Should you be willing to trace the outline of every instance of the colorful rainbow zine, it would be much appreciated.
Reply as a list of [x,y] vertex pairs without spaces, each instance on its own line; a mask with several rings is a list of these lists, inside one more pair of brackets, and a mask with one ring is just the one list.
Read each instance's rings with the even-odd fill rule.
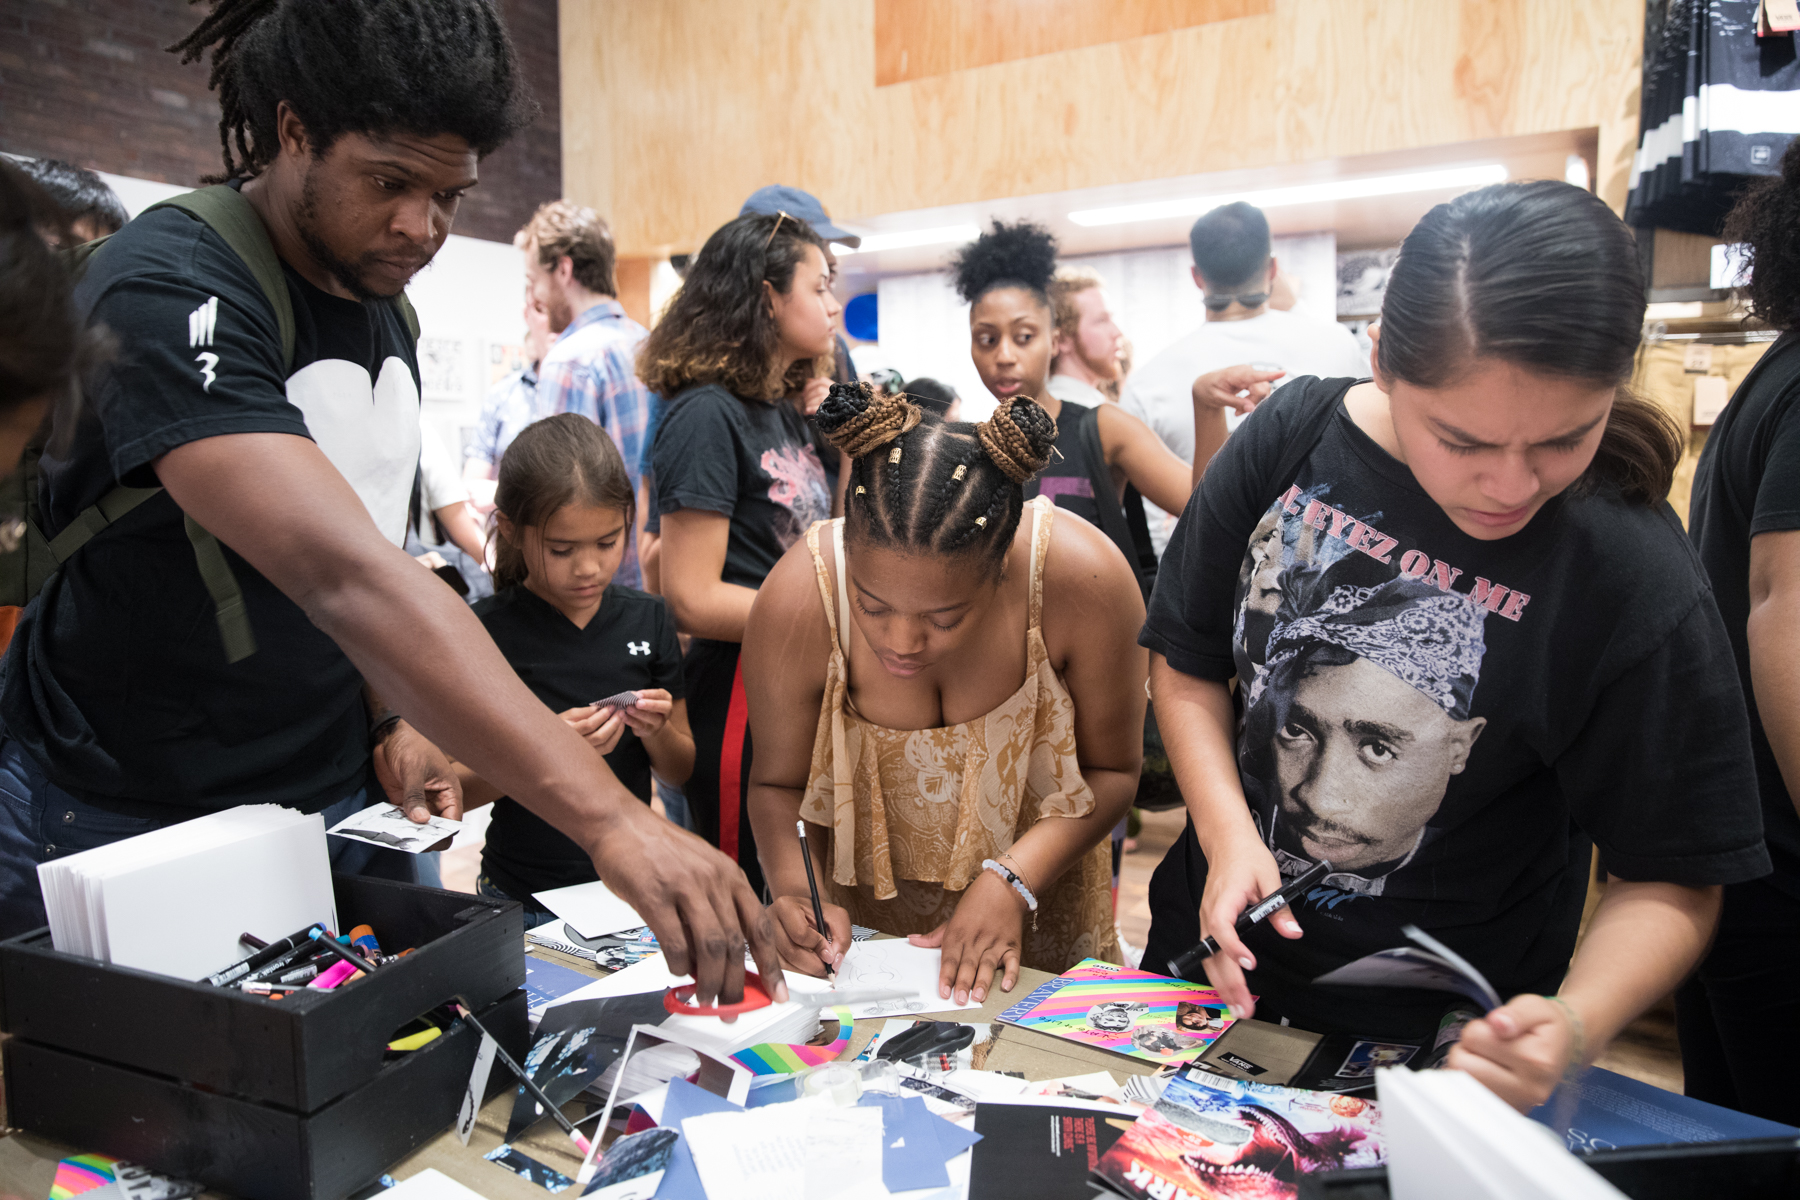
[[1000,1021],[1158,1064],[1190,1061],[1205,1051],[1233,1021],[1225,1002],[1209,987],[1087,958],[1067,972],[1043,984],[999,1016]]

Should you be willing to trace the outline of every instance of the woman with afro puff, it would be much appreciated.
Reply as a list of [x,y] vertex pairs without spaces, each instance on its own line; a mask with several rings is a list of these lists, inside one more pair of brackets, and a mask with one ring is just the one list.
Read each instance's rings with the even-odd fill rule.
[[[1144,422],[1114,405],[1092,407],[1058,399],[1049,390],[1056,335],[1051,289],[1057,266],[1058,242],[1045,228],[1025,220],[1011,225],[995,221],[991,229],[961,249],[951,267],[955,288],[970,305],[971,355],[984,384],[1002,405],[1021,397],[1035,400],[1057,424],[1057,435],[1049,462],[1026,489],[1027,499],[1041,494],[1104,531],[1136,571],[1146,595],[1155,576],[1155,558],[1135,495],[1127,500],[1128,486],[1166,512],[1182,512],[1198,473],[1176,456]],[[1263,377],[1245,367],[1213,374],[1266,395],[1268,385],[1253,383]],[[1206,375],[1196,387],[1214,382]]]

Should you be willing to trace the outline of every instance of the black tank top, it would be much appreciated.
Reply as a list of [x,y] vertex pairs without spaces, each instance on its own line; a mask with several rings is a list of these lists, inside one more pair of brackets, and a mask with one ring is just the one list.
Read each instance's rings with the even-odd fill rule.
[[1127,487],[1124,503],[1119,503],[1098,431],[1098,413],[1096,408],[1064,400],[1058,421],[1058,434],[1051,460],[1025,488],[1027,500],[1041,494],[1051,497],[1055,505],[1076,514],[1106,533],[1134,567],[1146,596],[1154,581],[1156,564],[1141,501],[1135,488]]

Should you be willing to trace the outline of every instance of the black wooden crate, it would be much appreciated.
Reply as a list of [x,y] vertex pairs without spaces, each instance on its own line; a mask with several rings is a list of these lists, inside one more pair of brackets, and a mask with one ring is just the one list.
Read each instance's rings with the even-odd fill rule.
[[[339,922],[346,929],[368,923],[387,952],[414,951],[362,979],[328,992],[305,990],[280,1001],[55,952],[47,928],[0,943],[0,1029],[19,1039],[193,1084],[203,1089],[300,1113],[312,1113],[381,1074],[385,1044],[402,1024],[461,994],[477,1012],[524,985],[523,912],[520,905],[391,881],[333,875]],[[8,1077],[8,1092],[31,1102]],[[13,1123],[29,1127],[14,1107]]]
[[[200,1181],[211,1189],[256,1200],[343,1200],[454,1123],[467,1087],[480,1037],[459,1020],[446,1035],[381,1067],[371,1081],[312,1112],[302,1113],[196,1088],[179,1081],[11,1037],[3,1046],[9,1118],[17,1126],[78,1148],[118,1156],[173,1176]],[[516,1059],[523,1057],[528,1036],[526,995],[521,989],[478,1012],[478,1019]],[[511,1075],[497,1065],[489,1075],[487,1097],[515,1084]]]

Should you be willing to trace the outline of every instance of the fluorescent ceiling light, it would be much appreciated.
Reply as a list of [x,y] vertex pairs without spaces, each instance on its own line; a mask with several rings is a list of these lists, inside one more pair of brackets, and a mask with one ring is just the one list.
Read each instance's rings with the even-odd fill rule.
[[1509,173],[1504,165],[1494,164],[1358,178],[1229,194],[1219,194],[1071,212],[1067,219],[1080,226],[1099,226],[1162,219],[1198,216],[1220,205],[1240,201],[1264,209],[1415,192],[1474,188],[1505,181]]
[[980,228],[972,223],[905,231],[867,234],[862,237],[860,247],[852,249],[839,243],[834,243],[838,256],[973,240],[980,235]]

